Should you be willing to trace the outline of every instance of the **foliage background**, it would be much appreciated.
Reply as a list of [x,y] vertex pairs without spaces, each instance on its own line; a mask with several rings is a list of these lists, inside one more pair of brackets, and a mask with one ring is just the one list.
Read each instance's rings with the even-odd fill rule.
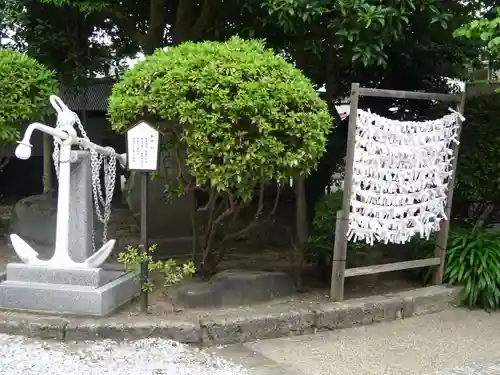
[[51,110],[48,99],[51,94],[57,94],[57,83],[54,77],[54,73],[46,68],[34,59],[12,50],[4,49],[0,51],[0,96],[2,99],[0,102],[0,144],[7,144],[15,142],[19,136],[19,129],[26,121],[43,119]]

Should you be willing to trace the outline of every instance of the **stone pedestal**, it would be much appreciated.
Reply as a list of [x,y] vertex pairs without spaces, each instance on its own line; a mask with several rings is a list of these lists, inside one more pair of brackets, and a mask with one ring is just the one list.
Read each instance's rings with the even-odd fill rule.
[[[0,278],[0,309],[11,309],[50,313],[102,316],[106,316],[141,292],[135,273],[125,272],[122,266],[104,266],[100,268],[58,268],[48,265],[38,266],[16,263],[9,263],[5,272]],[[92,185],[89,153],[85,151],[74,151],[70,175],[70,204],[68,253],[73,262],[81,263],[93,254],[92,237],[94,224],[93,217]],[[47,196],[38,196],[37,198],[31,197],[19,202],[14,210],[14,216],[11,229],[28,243],[35,243],[33,247],[35,251],[45,248],[45,254],[40,254],[42,259],[50,259],[54,253],[55,243],[57,204],[55,200]],[[100,238],[96,237],[96,245],[100,248]]]
[[0,308],[5,309],[24,310],[51,313],[102,316],[108,315],[127,302],[135,295],[139,295],[140,289],[134,274],[125,272],[117,267],[113,269],[108,268],[90,269],[62,269],[40,266],[33,266],[16,263],[7,264],[7,269],[0,284]]
[[295,294],[297,291],[293,278],[288,274],[283,272],[274,272],[239,270],[227,270],[214,275],[209,282],[188,282],[178,287],[174,295],[174,299],[178,305],[189,308],[222,308],[260,303],[278,298],[286,297]]

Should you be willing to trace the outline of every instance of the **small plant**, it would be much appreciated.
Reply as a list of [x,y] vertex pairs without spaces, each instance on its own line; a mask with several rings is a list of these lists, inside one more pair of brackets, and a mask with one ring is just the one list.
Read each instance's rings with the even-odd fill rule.
[[[337,191],[326,195],[316,204],[314,216],[310,235],[305,255],[307,261],[314,263],[319,267],[328,267],[331,260],[335,238],[336,215],[342,204],[342,191]],[[373,256],[378,255],[374,248],[362,242],[348,242],[347,268],[355,267],[363,263],[369,262]]]
[[493,310],[500,307],[500,233],[480,229],[476,229],[471,232],[451,232],[450,237],[449,246],[446,253],[445,281],[451,284],[464,285],[463,296],[463,302],[471,308],[475,306],[484,308],[486,310]]
[[[127,270],[133,272],[138,272],[142,263],[146,261],[148,262],[148,268],[150,273],[160,273],[163,277],[163,287],[165,288],[179,283],[183,280],[192,276],[196,271],[194,263],[190,262],[179,264],[174,259],[169,259],[165,261],[159,260],[153,260],[152,253],[156,250],[157,246],[156,244],[149,246],[149,252],[142,251],[137,248],[129,246],[127,247],[126,251],[120,253],[118,257],[118,262],[124,265]],[[150,280],[141,287],[145,291],[153,291],[155,284]],[[138,276],[137,280],[140,281],[140,277]]]

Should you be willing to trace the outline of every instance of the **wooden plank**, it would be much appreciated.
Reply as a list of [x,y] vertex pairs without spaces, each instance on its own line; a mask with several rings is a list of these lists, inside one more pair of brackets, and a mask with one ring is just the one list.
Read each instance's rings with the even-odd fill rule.
[[351,277],[365,275],[375,274],[387,272],[403,270],[438,265],[440,264],[440,257],[433,257],[435,258],[422,259],[410,261],[401,262],[378,265],[362,267],[352,268],[345,270],[345,277]]
[[377,97],[381,97],[399,99],[408,99],[427,100],[431,100],[449,102],[460,102],[462,97],[461,95],[447,94],[437,93],[417,92],[407,91],[391,90],[368,88],[359,88],[359,96]]
[[346,153],[344,182],[343,189],[342,212],[342,219],[347,221],[349,219],[350,207],[350,200],[351,196],[354,165],[355,142],[357,123],[357,117],[359,98],[359,90],[360,88],[358,83],[353,83],[351,88],[350,109],[350,113],[348,127],[347,148]]
[[[440,258],[440,265],[434,274],[434,283],[439,285],[443,282],[445,263],[445,258],[450,226],[449,220],[442,220],[440,223],[440,230],[437,235],[435,246],[435,256]],[[448,219],[450,218],[454,192],[456,172],[458,160],[459,148],[459,144],[453,143],[452,147],[454,156],[452,163],[452,174],[448,185],[447,202],[446,200],[445,214]],[[466,96],[466,87],[461,96],[461,100],[457,107],[457,111],[461,114],[464,115]],[[457,133],[457,141],[460,141],[460,138],[463,122],[459,119],[459,127]]]
[[360,83],[352,83],[350,99],[350,113],[348,127],[347,147],[345,167],[345,173],[343,190],[342,211],[337,213],[336,230],[336,235],[333,252],[332,273],[332,277],[330,295],[335,301],[342,301],[344,296],[344,272],[346,264],[347,248],[347,238],[348,224],[350,209],[350,199],[352,187],[355,142],[359,96]]

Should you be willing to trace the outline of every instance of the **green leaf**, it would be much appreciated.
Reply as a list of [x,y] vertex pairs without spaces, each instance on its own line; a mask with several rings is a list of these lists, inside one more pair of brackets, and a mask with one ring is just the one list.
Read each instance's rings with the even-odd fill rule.
[[[177,124],[180,133],[175,142],[164,149],[175,150],[187,150],[186,173],[200,184],[212,187],[219,193],[232,193],[238,200],[249,202],[261,183],[274,185],[281,179],[308,173],[314,168],[325,151],[326,139],[332,121],[327,105],[317,94],[310,80],[281,57],[265,47],[262,41],[234,37],[225,42],[184,43],[166,50],[159,50],[138,63],[113,87],[108,109],[113,129],[123,131],[146,115],[156,120],[161,131],[167,134],[171,131],[172,123]],[[165,196],[169,197],[171,193],[183,194],[187,191],[184,182],[175,190],[170,187],[165,189]]]

